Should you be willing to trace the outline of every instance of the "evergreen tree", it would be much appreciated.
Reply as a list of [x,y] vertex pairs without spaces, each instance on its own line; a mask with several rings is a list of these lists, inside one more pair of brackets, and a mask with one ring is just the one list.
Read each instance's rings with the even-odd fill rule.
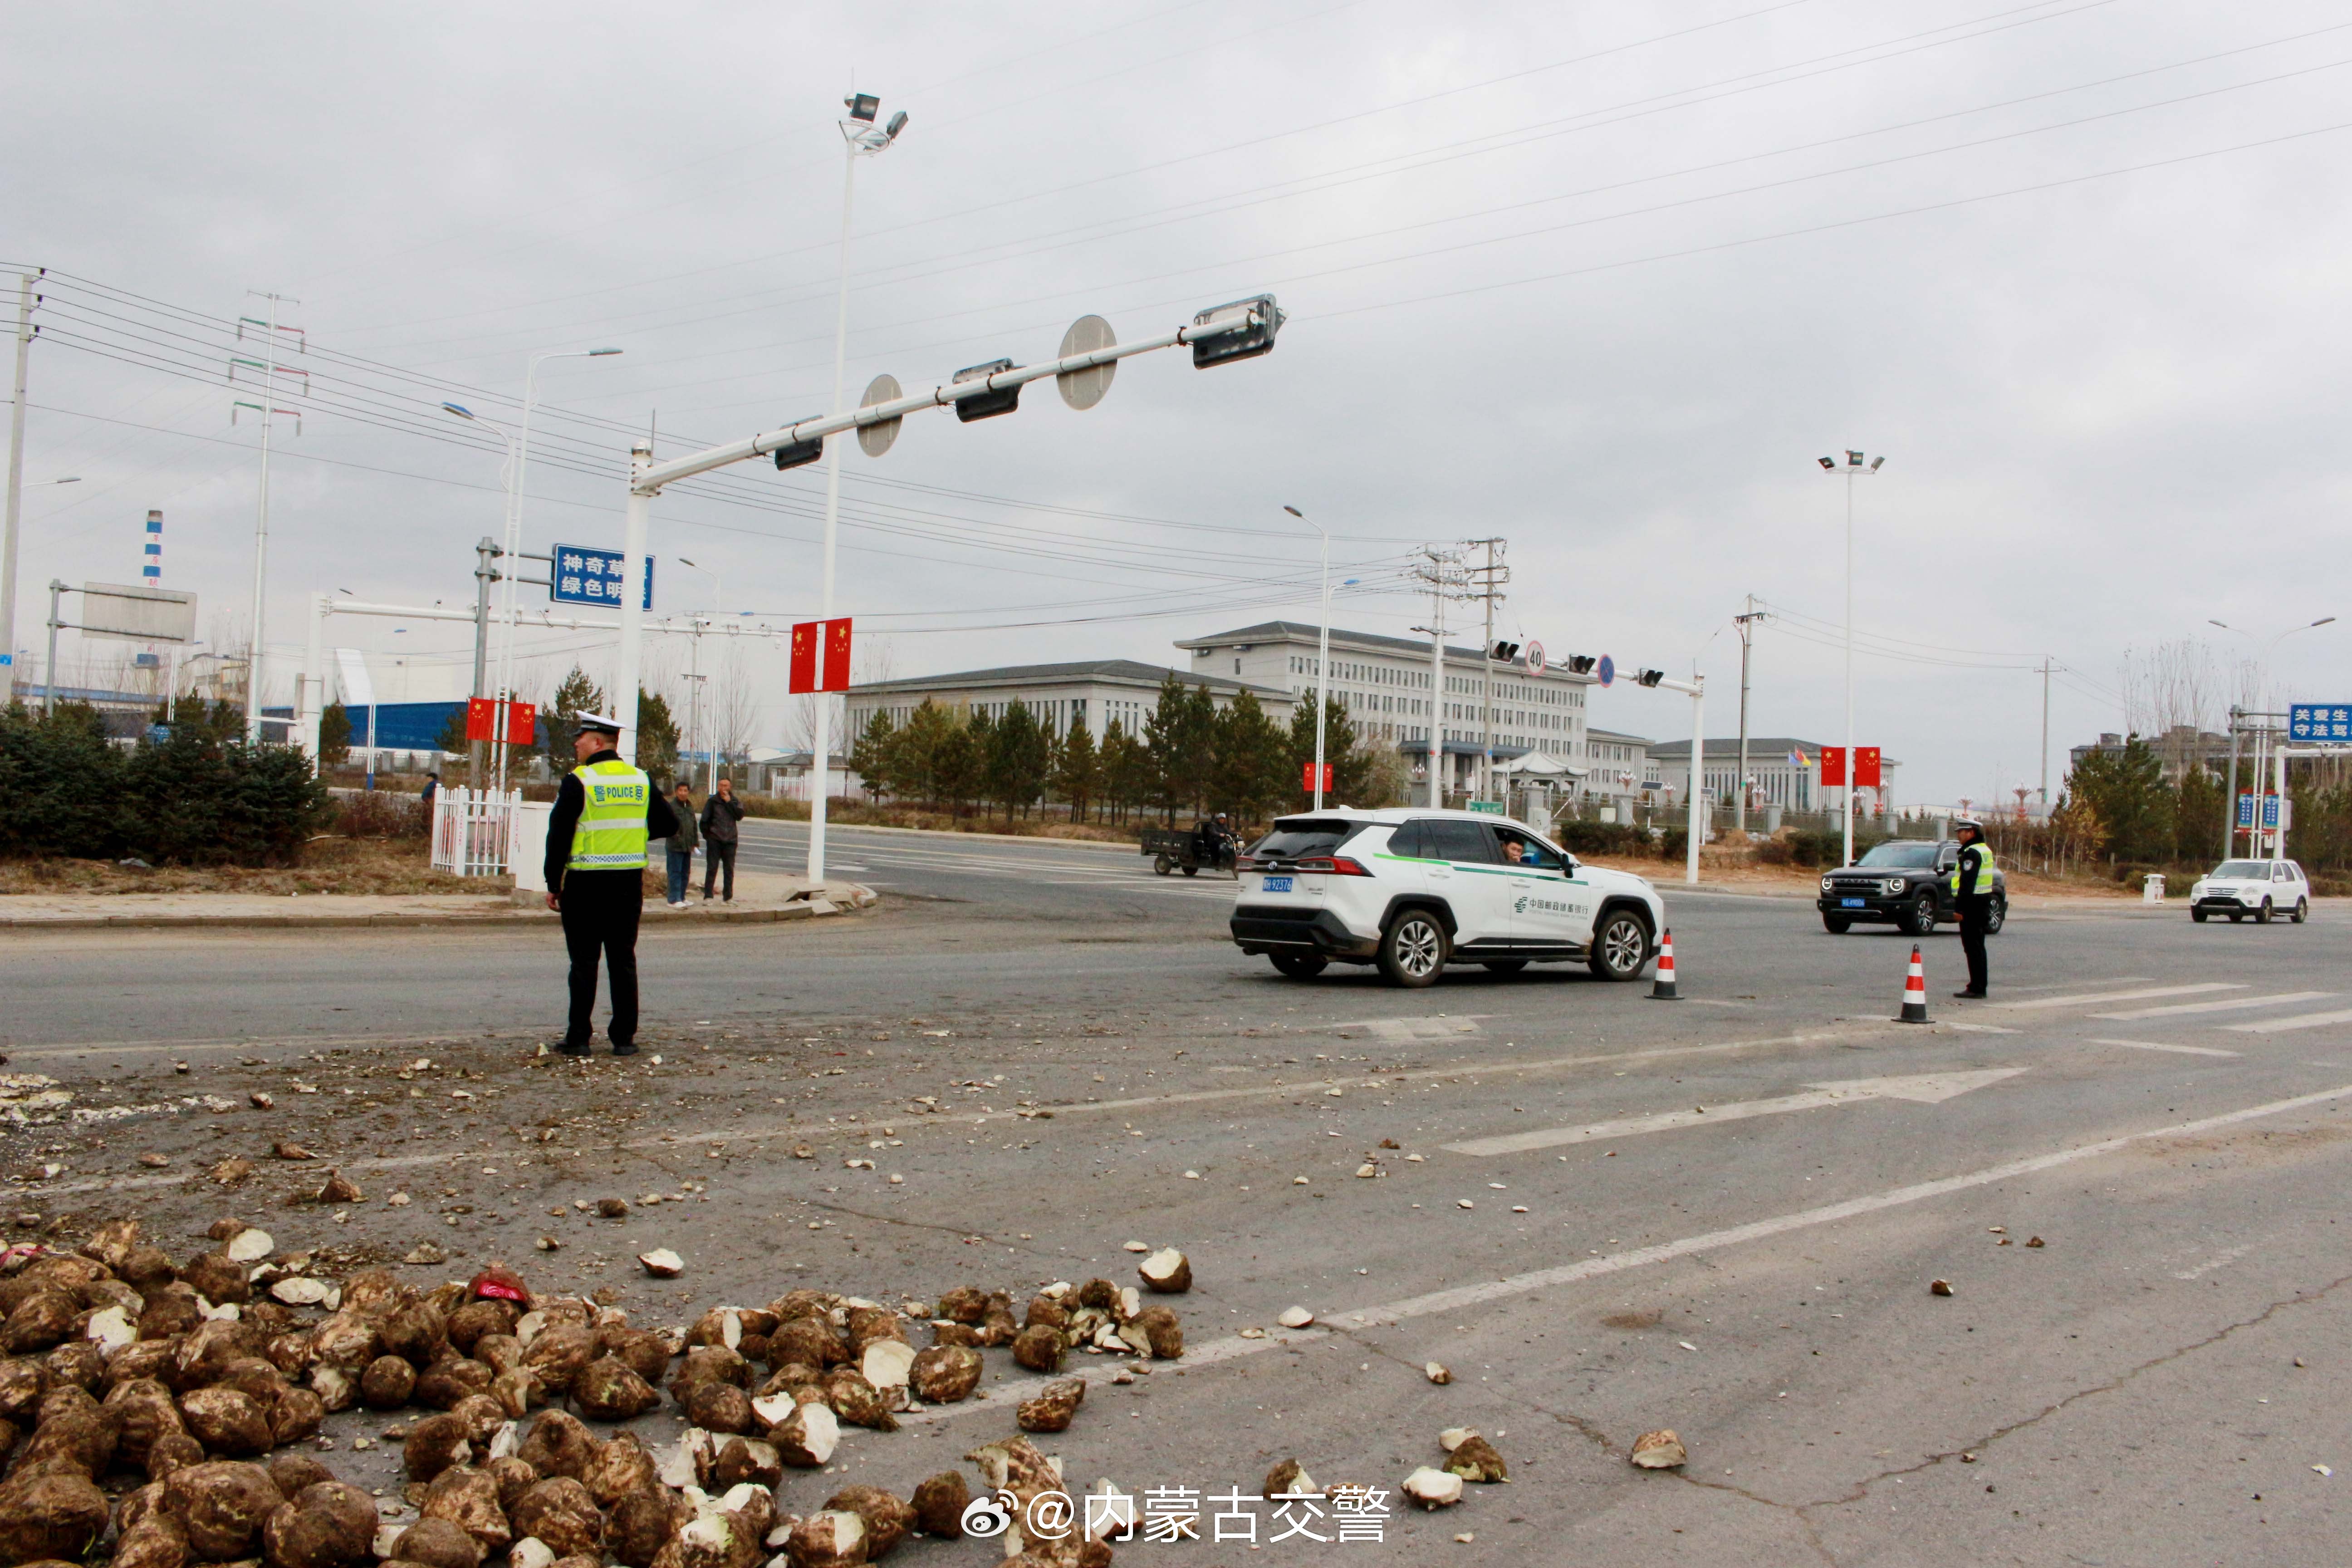
[[352,735],[352,720],[343,703],[330,703],[321,710],[319,738],[319,760],[324,766],[340,766],[348,760]]
[[927,698],[911,714],[908,723],[895,733],[889,755],[889,774],[894,791],[904,796],[913,796],[936,806],[941,800],[940,761],[950,732],[961,729],[958,716]]
[[1128,813],[1148,798],[1150,790],[1150,760],[1146,746],[1128,733],[1121,720],[1113,719],[1107,726],[1100,752],[1100,787],[1117,820],[1124,820]]
[[559,779],[577,766],[573,747],[578,714],[604,711],[605,694],[575,665],[559,685],[553,698],[541,708],[542,726],[540,735],[543,754],[551,773]]
[[872,800],[878,802],[882,795],[893,787],[893,754],[898,738],[885,710],[877,709],[852,747],[849,760]]
[[933,797],[958,815],[979,795],[982,785],[988,744],[992,729],[984,715],[973,714],[958,723],[953,715],[946,715],[932,758]]
[[1288,741],[1265,715],[1255,693],[1244,689],[1213,721],[1211,804],[1232,814],[1236,824],[1260,822],[1279,809],[1297,787],[1297,776],[1291,773]]
[[[1373,795],[1368,776],[1376,758],[1357,744],[1357,734],[1343,704],[1335,700],[1325,705],[1324,745],[1326,763],[1332,769],[1332,784],[1324,793],[1326,804],[1367,805]],[[1287,734],[1288,787],[1297,805],[1303,807],[1312,803],[1312,790],[1305,784],[1316,753],[1316,703],[1311,695],[1302,696],[1294,707]]]
[[2118,754],[2092,750],[2075,766],[2067,779],[2068,792],[2094,812],[2104,829],[2110,858],[2130,862],[2169,861],[2174,847],[2174,795],[2164,777],[2161,760],[2153,747],[2134,733]]
[[446,719],[436,739],[436,749],[443,754],[461,754],[467,751],[469,743],[467,736],[467,707],[462,703],[456,706]]
[[678,776],[679,728],[665,699],[657,693],[648,693],[641,687],[639,691],[635,764],[665,786],[666,792]]
[[1025,703],[1015,699],[992,728],[985,751],[988,796],[1004,808],[1009,826],[1017,807],[1024,816],[1043,792],[1049,773],[1051,740]]
[[1073,722],[1055,751],[1051,777],[1051,790],[1069,805],[1072,822],[1085,821],[1087,806],[1098,793],[1101,762],[1087,724],[1082,720]]

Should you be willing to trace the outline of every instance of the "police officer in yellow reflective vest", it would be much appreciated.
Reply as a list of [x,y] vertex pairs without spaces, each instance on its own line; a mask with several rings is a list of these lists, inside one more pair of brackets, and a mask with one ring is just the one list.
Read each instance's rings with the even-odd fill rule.
[[1949,886],[1959,921],[1960,935],[1969,972],[1968,987],[1953,994],[1962,999],[1981,999],[1988,994],[1988,965],[1986,943],[1995,886],[1995,865],[1980,824],[1964,819],[1954,826],[1961,848],[1949,878]]
[[551,819],[544,864],[548,906],[560,911],[570,959],[570,1017],[561,1049],[566,1056],[589,1056],[600,952],[609,977],[612,1008],[609,1032],[615,1056],[633,1055],[639,1013],[635,949],[640,919],[648,839],[668,837],[677,828],[676,816],[645,773],[621,759],[616,749],[621,727],[614,717],[580,715],[574,750],[581,765],[562,780]]

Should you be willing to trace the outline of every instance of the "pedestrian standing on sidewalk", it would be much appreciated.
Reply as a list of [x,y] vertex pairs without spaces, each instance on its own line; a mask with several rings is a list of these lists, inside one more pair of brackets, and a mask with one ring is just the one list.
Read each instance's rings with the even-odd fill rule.
[[1960,936],[1969,972],[1968,988],[1954,994],[1959,999],[1981,999],[1988,994],[1988,961],[1986,944],[1995,886],[1995,865],[1980,823],[1964,820],[1955,826],[1960,847],[1949,881],[1959,920]]
[[549,908],[560,911],[570,960],[568,1029],[560,1048],[565,1056],[588,1057],[600,954],[609,977],[612,1008],[609,1030],[614,1056],[635,1055],[638,991],[635,948],[640,920],[648,842],[675,833],[677,818],[644,772],[623,761],[617,752],[620,721],[609,715],[580,715],[574,750],[581,765],[563,779],[550,819],[543,870]]
[[744,807],[733,794],[731,781],[720,777],[702,813],[700,825],[704,842],[705,866],[703,899],[709,900],[722,864],[724,868],[723,900],[731,903],[739,838],[738,825],[744,815]]
[[[691,860],[698,843],[698,818],[688,784],[682,782],[677,785],[672,808],[677,826],[667,842],[667,907],[679,910],[687,906],[691,873]],[[705,898],[709,897],[706,886]]]

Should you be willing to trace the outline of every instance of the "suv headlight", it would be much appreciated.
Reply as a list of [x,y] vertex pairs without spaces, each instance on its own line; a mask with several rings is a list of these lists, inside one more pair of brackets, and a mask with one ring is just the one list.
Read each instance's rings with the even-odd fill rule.
[[1820,889],[1822,893],[1827,894],[1833,890],[1833,884],[1832,879],[1826,875],[1821,879]]
[[1905,890],[1906,883],[1901,878],[1891,878],[1884,880],[1881,885],[1883,892],[1887,895],[1899,895]]

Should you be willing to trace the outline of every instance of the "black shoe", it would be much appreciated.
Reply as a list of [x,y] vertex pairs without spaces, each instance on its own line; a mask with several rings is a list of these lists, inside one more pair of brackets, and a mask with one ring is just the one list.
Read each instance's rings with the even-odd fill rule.
[[592,1048],[586,1042],[575,1043],[567,1040],[559,1045],[557,1048],[560,1053],[568,1056],[583,1058],[592,1055]]
[[612,1055],[618,1057],[633,1056],[638,1053],[638,1048],[633,1042],[614,1043],[612,1048]]
[[1952,994],[1956,999],[1984,999],[1987,995],[1987,992],[1969,989],[1965,989]]

